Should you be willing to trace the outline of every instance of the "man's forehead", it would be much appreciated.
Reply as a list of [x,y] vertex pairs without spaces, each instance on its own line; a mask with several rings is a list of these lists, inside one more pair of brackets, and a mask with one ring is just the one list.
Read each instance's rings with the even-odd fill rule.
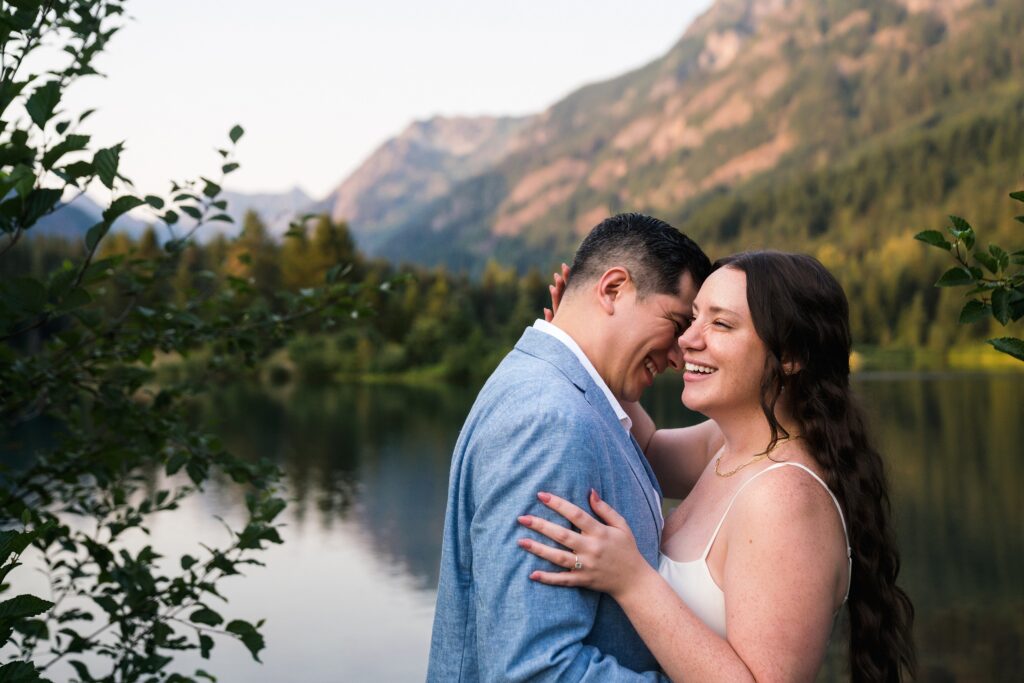
[[682,307],[683,314],[687,315],[691,312],[694,299],[698,291],[692,276],[688,271],[684,271],[679,279],[678,296],[674,297]]

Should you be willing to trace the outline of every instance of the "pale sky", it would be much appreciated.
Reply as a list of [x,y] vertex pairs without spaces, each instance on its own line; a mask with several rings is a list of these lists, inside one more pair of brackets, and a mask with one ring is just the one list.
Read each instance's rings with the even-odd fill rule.
[[242,167],[226,185],[242,192],[283,191],[297,185],[316,199],[324,197],[381,143],[413,121],[437,115],[518,115],[539,112],[582,85],[624,73],[664,54],[712,0],[334,0],[135,0],[127,5],[132,18],[96,63],[107,78],[85,78],[66,96],[62,107],[69,112],[99,107],[84,129],[102,146],[126,139],[122,168],[142,192],[166,193],[168,180],[215,173],[220,163],[213,149],[227,142],[227,131],[237,122],[247,130],[238,151]]

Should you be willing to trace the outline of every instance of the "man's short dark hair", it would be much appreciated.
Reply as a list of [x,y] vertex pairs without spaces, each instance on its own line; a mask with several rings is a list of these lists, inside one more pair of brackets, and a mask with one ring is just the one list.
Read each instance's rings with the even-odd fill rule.
[[609,217],[596,226],[583,241],[576,252],[568,285],[570,291],[576,283],[584,283],[600,276],[610,268],[617,266],[625,266],[634,282],[639,298],[655,293],[679,295],[679,278],[686,272],[690,273],[698,288],[711,271],[710,260],[695,242],[664,221],[639,213],[625,213]]

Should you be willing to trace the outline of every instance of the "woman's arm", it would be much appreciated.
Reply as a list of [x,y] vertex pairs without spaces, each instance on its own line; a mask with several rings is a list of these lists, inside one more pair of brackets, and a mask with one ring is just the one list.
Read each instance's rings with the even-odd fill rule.
[[758,495],[740,497],[717,543],[727,542],[727,559],[723,587],[726,598],[727,638],[721,638],[699,619],[637,551],[628,524],[592,491],[589,504],[609,525],[602,524],[577,507],[551,494],[541,494],[541,500],[581,529],[578,533],[531,516],[521,518],[521,523],[571,549],[569,553],[525,538],[520,541],[521,547],[561,567],[572,568],[578,557],[583,569],[564,572],[533,572],[530,578],[550,585],[584,587],[609,593],[618,602],[668,675],[675,680],[726,681],[812,681],[823,659],[839,588],[846,571],[828,558],[841,550],[812,542],[817,538],[836,539],[836,513],[823,488],[785,475],[756,488]]
[[654,422],[639,403],[621,402],[622,406],[632,421],[632,432],[643,450],[666,497],[681,499],[689,493],[713,456],[723,443],[723,437],[717,424],[711,419],[694,426],[669,429],[656,429]]

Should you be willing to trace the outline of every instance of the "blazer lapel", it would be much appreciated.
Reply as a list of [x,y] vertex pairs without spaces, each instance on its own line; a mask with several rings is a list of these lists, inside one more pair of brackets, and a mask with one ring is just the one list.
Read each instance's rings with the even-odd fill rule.
[[625,430],[617,418],[606,397],[572,352],[561,342],[552,336],[533,328],[527,328],[516,346],[518,350],[545,360],[556,367],[583,392],[588,402],[601,417],[627,463],[641,490],[655,522],[659,537],[664,523],[659,496],[661,492],[656,479],[639,445],[630,433]]

